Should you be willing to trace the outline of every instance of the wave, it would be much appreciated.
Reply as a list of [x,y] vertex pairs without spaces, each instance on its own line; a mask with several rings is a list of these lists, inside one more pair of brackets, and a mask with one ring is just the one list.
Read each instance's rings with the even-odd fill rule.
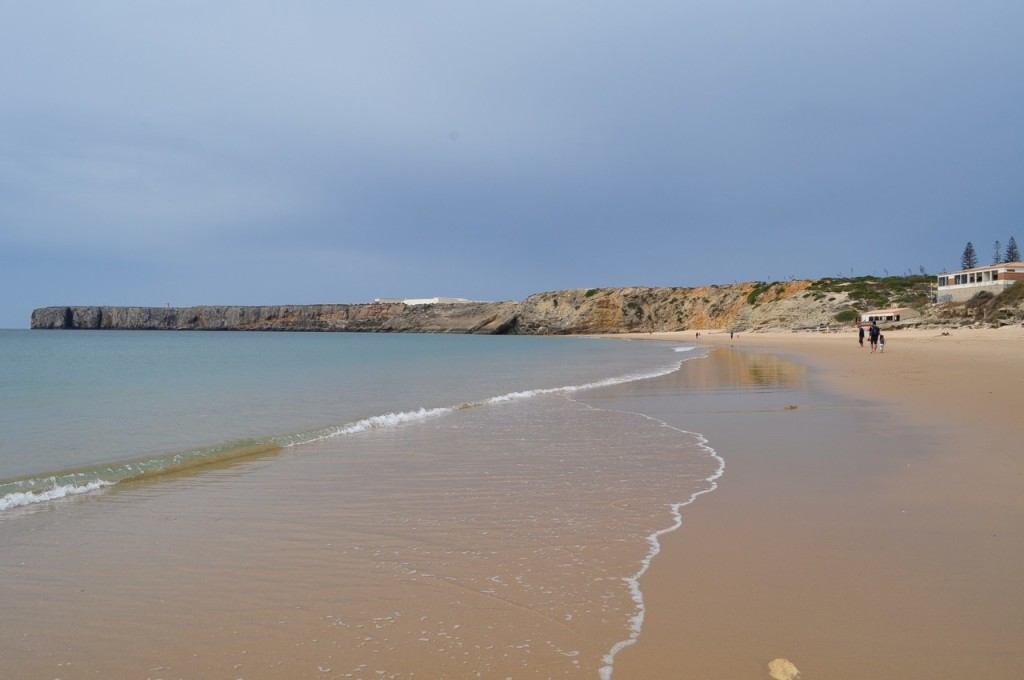
[[55,486],[43,491],[12,492],[0,498],[0,511],[11,508],[34,504],[87,493],[113,484],[102,480],[97,480],[81,485],[68,484]]
[[678,360],[667,366],[648,372],[627,374],[584,384],[512,392],[477,401],[442,407],[423,407],[415,410],[380,414],[340,425],[258,439],[238,440],[182,451],[147,456],[8,480],[0,480],[0,512],[14,508],[37,504],[96,491],[123,482],[167,474],[223,461],[329,439],[411,424],[449,415],[461,409],[496,405],[549,394],[570,394],[583,390],[660,377],[678,371],[685,360]]

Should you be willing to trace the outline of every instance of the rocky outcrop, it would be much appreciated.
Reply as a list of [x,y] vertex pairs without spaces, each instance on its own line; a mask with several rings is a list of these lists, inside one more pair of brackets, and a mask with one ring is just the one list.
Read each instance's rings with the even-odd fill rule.
[[593,334],[723,328],[740,331],[795,330],[852,325],[861,311],[896,305],[912,305],[921,312],[912,325],[937,326],[976,323],[1018,323],[1024,313],[1024,295],[1019,288],[1013,297],[1008,293],[975,310],[965,303],[958,306],[928,304],[928,277],[918,277],[917,290],[908,292],[909,280],[796,280],[770,283],[758,282],[688,288],[657,288],[643,287],[574,289],[534,294],[519,302],[472,302],[407,305],[399,303],[339,304],[276,306],[204,306],[183,308],[139,307],[50,307],[33,311],[32,328],[94,329],[403,332],[507,334]]

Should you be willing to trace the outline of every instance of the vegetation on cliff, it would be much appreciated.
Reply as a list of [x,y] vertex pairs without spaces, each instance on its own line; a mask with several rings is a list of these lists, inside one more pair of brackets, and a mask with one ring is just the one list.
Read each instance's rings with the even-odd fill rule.
[[813,294],[819,296],[840,293],[847,294],[850,305],[861,310],[876,309],[890,307],[911,307],[919,310],[931,301],[932,289],[935,283],[935,277],[928,275],[909,275],[880,277],[868,276],[849,278],[824,278],[813,281],[808,289]]

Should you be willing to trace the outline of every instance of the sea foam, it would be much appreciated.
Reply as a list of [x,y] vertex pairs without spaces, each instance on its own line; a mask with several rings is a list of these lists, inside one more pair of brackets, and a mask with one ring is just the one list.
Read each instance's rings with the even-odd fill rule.
[[82,485],[59,485],[46,490],[36,492],[32,491],[10,493],[0,498],[0,511],[34,504],[92,492],[104,487],[112,486],[111,482],[99,480]]
[[669,505],[672,521],[669,526],[655,531],[647,537],[649,548],[637,572],[625,579],[636,608],[635,612],[629,619],[629,637],[615,643],[602,659],[603,665],[599,670],[600,680],[611,680],[613,671],[614,660],[617,654],[625,648],[636,643],[642,630],[646,609],[643,593],[640,587],[640,579],[648,570],[654,557],[661,552],[660,536],[674,531],[682,525],[681,509],[692,503],[700,496],[718,488],[717,479],[724,473],[725,461],[708,443],[707,439],[699,433],[686,431],[672,426],[658,419],[642,414],[636,414],[653,420],[664,426],[696,437],[698,445],[718,462],[717,468],[707,479],[708,487],[692,493],[687,499]]

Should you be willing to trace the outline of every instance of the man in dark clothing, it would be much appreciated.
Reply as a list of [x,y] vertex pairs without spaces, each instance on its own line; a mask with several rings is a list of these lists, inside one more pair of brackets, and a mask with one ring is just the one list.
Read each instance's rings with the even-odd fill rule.
[[879,338],[880,330],[875,321],[873,321],[869,329],[869,339],[872,353],[876,352]]
[[859,324],[859,344],[862,348],[864,343],[865,331],[864,326],[861,324]]

